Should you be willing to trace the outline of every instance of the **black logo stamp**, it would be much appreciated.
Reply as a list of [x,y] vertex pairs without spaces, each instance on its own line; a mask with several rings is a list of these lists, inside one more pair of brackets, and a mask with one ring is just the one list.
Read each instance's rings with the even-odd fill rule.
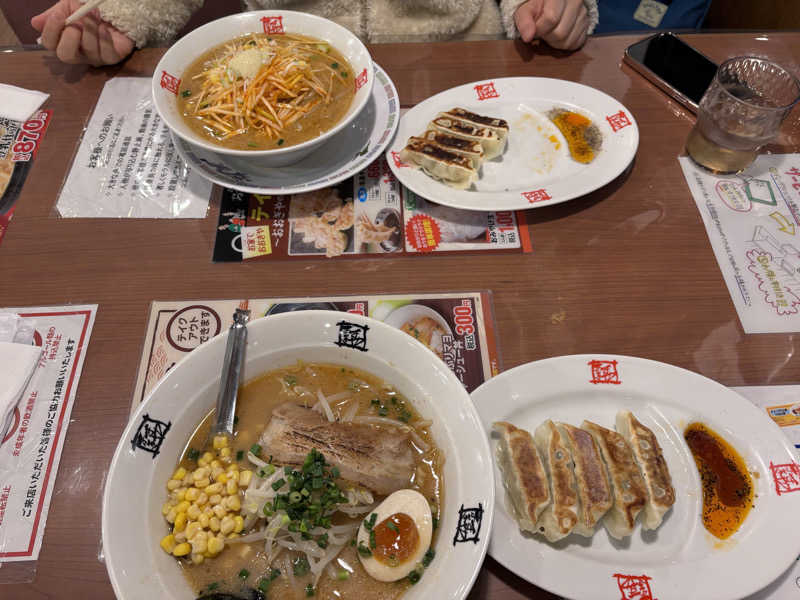
[[459,511],[459,517],[455,535],[453,539],[453,545],[471,541],[476,544],[478,543],[483,513],[482,503],[479,503],[477,508],[464,508],[463,503]]
[[151,419],[148,414],[144,414],[141,422],[131,442],[133,450],[138,448],[151,453],[154,458],[159,454],[160,448],[171,426],[171,422],[165,423],[155,419]]
[[366,325],[361,325],[345,321],[341,321],[336,324],[339,328],[338,339],[335,343],[338,346],[351,348],[365,352],[368,351],[367,346],[367,332],[370,328]]

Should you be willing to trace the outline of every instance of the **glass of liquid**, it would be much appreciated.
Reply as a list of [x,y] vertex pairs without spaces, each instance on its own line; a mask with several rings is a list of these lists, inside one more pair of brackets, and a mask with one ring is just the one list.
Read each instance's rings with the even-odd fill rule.
[[722,63],[700,102],[696,124],[690,133],[686,143],[686,151],[694,162],[713,173],[722,174],[738,173],[751,164],[758,154],[758,150],[776,136],[782,122],[800,98],[800,82],[786,69],[767,60],[755,57],[735,57]]

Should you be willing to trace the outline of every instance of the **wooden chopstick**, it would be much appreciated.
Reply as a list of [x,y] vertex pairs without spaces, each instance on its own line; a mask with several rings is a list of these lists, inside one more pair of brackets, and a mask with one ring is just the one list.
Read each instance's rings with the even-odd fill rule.
[[75,22],[105,2],[105,0],[89,0],[84,4],[77,10],[68,17],[65,22],[65,25],[69,25]]

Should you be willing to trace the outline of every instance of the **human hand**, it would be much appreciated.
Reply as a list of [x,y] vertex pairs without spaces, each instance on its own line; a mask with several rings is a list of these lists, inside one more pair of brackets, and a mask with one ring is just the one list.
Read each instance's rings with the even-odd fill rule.
[[31,19],[31,26],[42,34],[41,42],[47,49],[55,51],[58,58],[63,62],[73,64],[87,63],[93,66],[109,65],[118,63],[134,50],[134,42],[128,36],[101,19],[97,10],[93,10],[74,24],[65,25],[66,18],[82,5],[79,0],[59,0],[56,4]]
[[555,49],[573,50],[582,46],[586,39],[589,22],[588,12],[582,0],[528,0],[517,8],[514,14],[515,23],[523,41],[530,42],[536,38],[542,39]]

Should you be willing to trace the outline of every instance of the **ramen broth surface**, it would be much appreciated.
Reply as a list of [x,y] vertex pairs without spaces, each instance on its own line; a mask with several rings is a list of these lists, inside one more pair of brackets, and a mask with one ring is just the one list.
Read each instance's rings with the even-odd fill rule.
[[[424,425],[423,417],[416,412],[411,404],[380,379],[364,372],[335,365],[312,363],[299,363],[294,366],[269,372],[240,387],[237,405],[237,422],[233,450],[246,452],[256,442],[269,422],[274,409],[287,401],[312,406],[316,403],[316,390],[320,388],[326,397],[343,392],[351,393],[350,399],[330,403],[335,415],[340,415],[356,402],[359,406],[357,416],[383,416],[396,419],[401,414],[431,448],[425,453],[418,453],[416,473],[408,487],[417,490],[430,501],[433,516],[438,520],[443,499],[442,472],[444,459]],[[296,600],[306,599],[305,586],[312,581],[312,575],[293,578],[290,560],[299,557],[301,553],[284,550],[270,566],[264,553],[264,540],[258,542],[231,544],[217,557],[196,565],[188,561],[178,561],[192,588],[199,596],[212,590],[216,592],[241,593],[244,588],[257,588],[260,578],[277,567],[283,574],[270,584],[266,597]],[[380,582],[369,576],[363,568],[354,547],[346,545],[337,558],[330,563],[335,572],[351,571],[347,580],[331,579],[326,568],[319,580],[314,598],[346,598],[372,600],[388,600],[400,597],[409,586],[407,578],[392,583]],[[179,466],[189,469],[197,468],[196,461],[188,459],[191,450],[207,450],[211,445],[205,446],[214,417],[213,409],[198,427],[188,444]],[[334,522],[360,521],[364,517],[351,519],[339,513]],[[238,462],[242,468],[256,468],[245,459]],[[308,390],[309,395],[298,395],[291,390]],[[430,548],[435,548],[437,536],[435,530]],[[244,580],[238,576],[244,570],[250,573]],[[264,448],[261,458],[268,459],[268,449]],[[344,489],[346,482],[341,479],[336,482]],[[376,503],[386,496],[374,495]],[[254,531],[264,526],[261,522],[254,526]]]
[[[183,74],[177,100],[179,110],[185,123],[197,134],[213,143],[226,148],[241,150],[264,150],[289,147],[312,139],[334,127],[346,115],[355,94],[355,87],[352,69],[348,61],[328,43],[311,37],[291,34],[266,35],[262,34],[251,34],[220,45],[203,54],[189,66]],[[323,68],[323,63],[338,72],[340,76],[331,78],[330,102],[322,102],[296,121],[288,126],[277,136],[271,138],[257,130],[250,128],[244,133],[223,139],[223,135],[210,127],[196,115],[193,100],[198,98],[202,88],[203,78],[201,74],[213,65],[215,60],[226,54],[228,44],[241,43],[245,49],[253,38],[279,44],[285,44],[293,40],[302,40],[325,48],[327,52],[311,55],[311,70]]]

